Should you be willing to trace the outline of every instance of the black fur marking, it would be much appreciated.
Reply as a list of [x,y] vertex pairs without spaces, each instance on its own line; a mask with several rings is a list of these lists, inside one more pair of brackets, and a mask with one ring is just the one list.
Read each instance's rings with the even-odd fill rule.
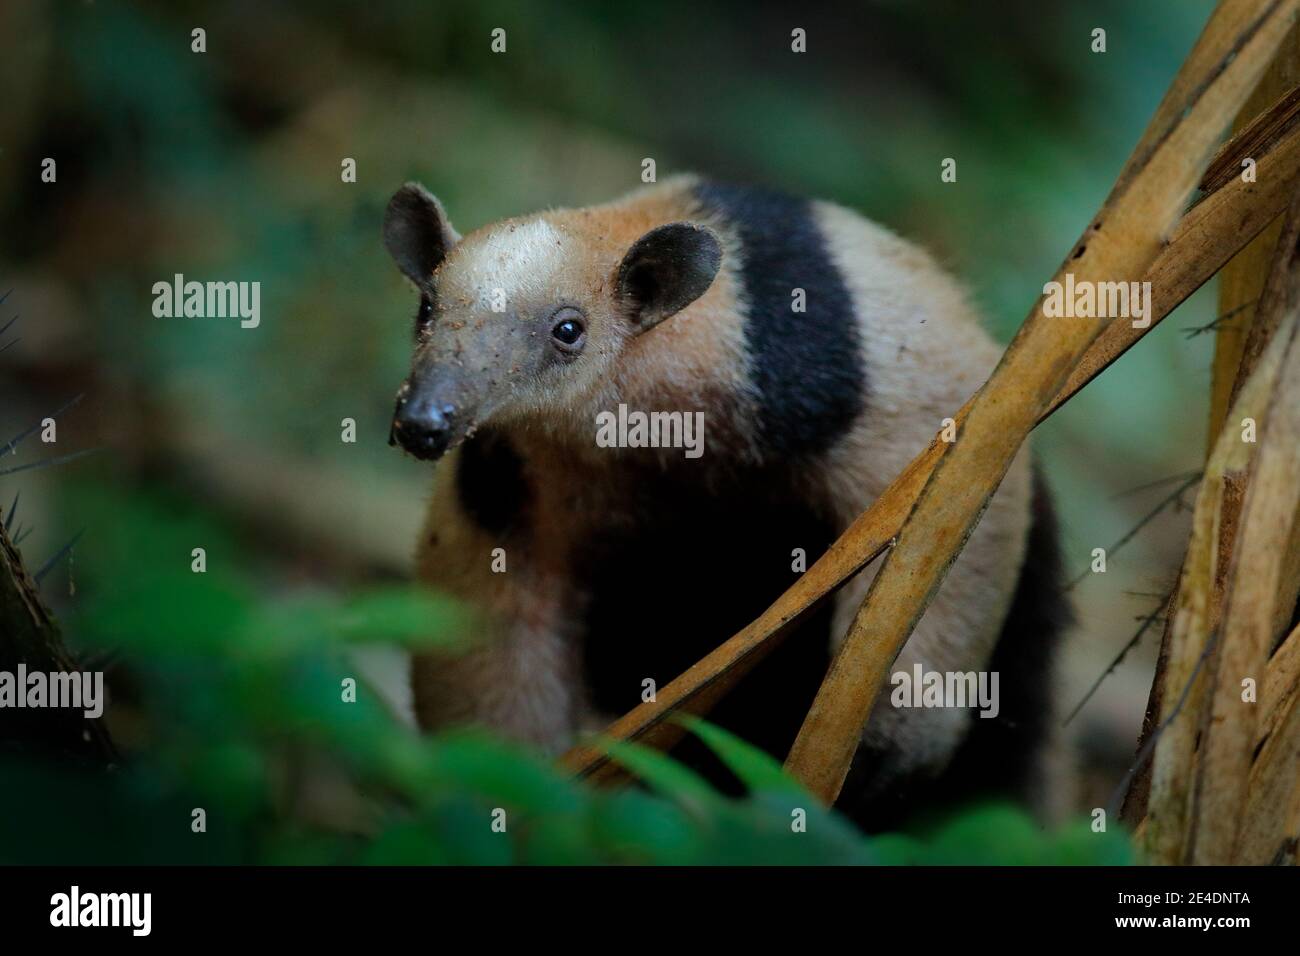
[[461,449],[456,477],[458,498],[465,513],[488,533],[499,536],[524,528],[531,494],[524,472],[522,460],[505,437],[494,431],[485,429],[465,441]]
[[[853,303],[842,276],[829,255],[809,201],[772,192],[704,182],[693,191],[704,209],[730,224],[740,241],[741,277],[748,306],[745,334],[759,400],[759,433],[764,447],[775,455],[814,454],[825,450],[847,431],[863,406],[867,385]],[[806,291],[806,313],[792,312],[792,291],[798,287]]]
[[1063,589],[1064,576],[1059,546],[1057,522],[1046,484],[1035,469],[1031,524],[1025,559],[1011,606],[987,669],[999,673],[999,715],[989,720],[973,715],[970,733],[939,778],[899,780],[890,772],[897,754],[859,749],[839,801],[839,808],[871,833],[895,828],[907,820],[918,820],[971,800],[994,797],[1029,805],[1044,786],[1042,759],[1044,748],[1051,734],[1052,664],[1063,633],[1073,620]]
[[[642,681],[651,677],[659,689],[765,610],[799,575],[791,569],[793,548],[805,548],[810,566],[835,537],[833,528],[790,492],[739,491],[723,500],[706,493],[695,479],[644,470],[628,476],[622,486],[639,490],[634,512],[645,517],[634,526],[610,530],[589,542],[575,565],[575,576],[590,589],[583,648],[585,681],[595,706],[603,712],[621,714],[641,703]],[[793,633],[710,713],[708,719],[783,760],[829,665],[830,606],[828,601]],[[694,736],[687,736],[672,754],[729,792],[739,792],[738,784]],[[738,476],[736,489],[790,488],[784,477],[767,471]]]

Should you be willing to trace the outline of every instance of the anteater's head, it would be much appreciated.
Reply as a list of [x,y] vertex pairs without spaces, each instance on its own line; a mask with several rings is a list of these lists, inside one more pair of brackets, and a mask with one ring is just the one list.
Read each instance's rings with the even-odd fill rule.
[[540,215],[495,223],[461,239],[451,226],[440,203],[417,183],[399,189],[388,205],[383,224],[384,243],[400,269],[420,291],[411,373],[398,392],[390,440],[421,459],[436,459],[482,425],[524,415],[559,416],[593,394],[613,373],[620,354],[637,337],[687,306],[707,290],[719,269],[723,251],[717,237],[705,227],[683,221],[659,225],[626,239],[597,215]]

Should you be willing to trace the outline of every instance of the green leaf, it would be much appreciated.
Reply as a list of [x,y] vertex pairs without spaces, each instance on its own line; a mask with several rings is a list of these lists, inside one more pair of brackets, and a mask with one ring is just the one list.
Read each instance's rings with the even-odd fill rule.
[[434,773],[461,792],[477,794],[490,798],[514,811],[534,813],[576,813],[581,809],[586,793],[535,754],[477,731],[461,731],[447,734],[436,739],[431,751],[431,761]]
[[694,811],[702,811],[723,802],[721,797],[698,775],[673,759],[651,748],[630,742],[601,737],[592,742],[621,763],[651,787]]
[[700,856],[701,844],[697,825],[689,813],[676,804],[636,787],[598,794],[592,813],[592,840],[612,862],[679,865],[703,861]]
[[416,587],[390,587],[370,591],[348,600],[339,607],[332,629],[341,640],[354,643],[389,642],[413,647],[450,646],[457,643],[452,636],[468,627],[469,615],[451,598]]
[[724,729],[692,715],[678,713],[672,719],[685,726],[705,743],[741,781],[749,790],[791,794],[806,794],[799,784],[785,772],[781,764],[772,756]]

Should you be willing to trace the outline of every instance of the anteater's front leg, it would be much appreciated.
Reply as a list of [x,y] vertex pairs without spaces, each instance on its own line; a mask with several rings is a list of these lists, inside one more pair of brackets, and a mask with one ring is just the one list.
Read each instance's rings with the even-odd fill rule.
[[550,752],[559,752],[572,744],[580,707],[580,661],[564,610],[566,587],[556,570],[540,567],[521,529],[493,527],[465,505],[455,477],[462,455],[454,453],[439,465],[417,556],[417,573],[421,581],[461,600],[469,610],[468,650],[416,654],[411,668],[416,718],[425,731],[457,725],[477,724]]

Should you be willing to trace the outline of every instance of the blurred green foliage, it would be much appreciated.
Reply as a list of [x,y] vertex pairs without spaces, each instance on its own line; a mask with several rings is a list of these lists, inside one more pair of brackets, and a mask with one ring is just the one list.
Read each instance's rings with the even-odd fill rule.
[[[374,640],[444,648],[453,643],[461,614],[441,598],[403,588],[373,589],[349,600],[320,593],[261,599],[255,575],[220,522],[165,492],[130,493],[106,483],[77,489],[69,509],[97,530],[78,558],[78,609],[66,622],[82,656],[113,655],[113,673],[128,676],[115,724],[132,749],[111,771],[34,762],[29,755],[0,754],[0,863],[153,863],[577,864],[590,863],[722,864],[989,863],[1113,863],[1129,859],[1124,835],[1092,835],[1083,824],[1046,836],[1016,810],[984,807],[944,825],[933,834],[868,839],[802,792],[771,757],[704,721],[689,724],[751,791],[745,800],[724,798],[684,767],[656,751],[611,741],[611,752],[649,787],[599,791],[579,785],[533,754],[480,733],[460,732],[423,739],[394,718],[348,658],[349,647]],[[190,544],[205,541],[214,560],[205,574],[190,571]],[[191,832],[193,809],[205,810],[206,833]],[[346,678],[359,681],[355,701],[344,700]],[[491,827],[496,809],[505,810],[505,833]],[[792,827],[797,808],[806,813],[806,833]]]

